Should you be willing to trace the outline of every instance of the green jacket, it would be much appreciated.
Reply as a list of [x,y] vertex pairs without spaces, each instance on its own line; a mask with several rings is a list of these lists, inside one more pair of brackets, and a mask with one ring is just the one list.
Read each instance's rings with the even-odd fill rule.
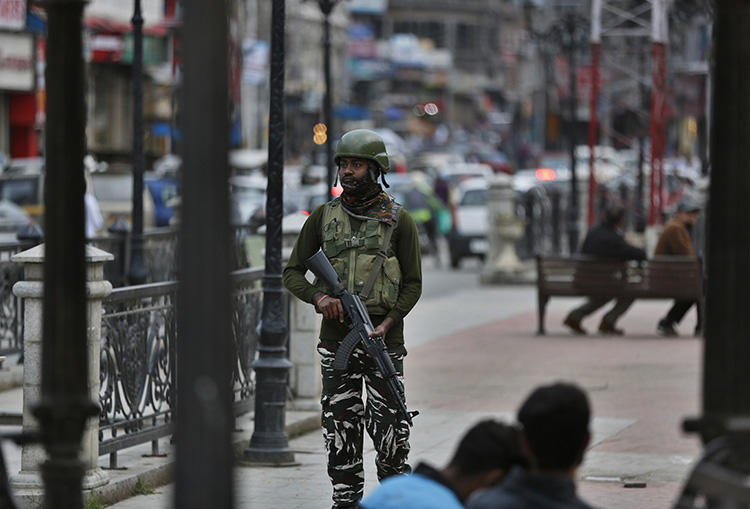
[[[395,303],[391,309],[383,314],[370,314],[375,327],[387,317],[391,317],[395,323],[388,332],[385,339],[386,343],[392,346],[398,346],[404,344],[403,319],[413,307],[421,295],[422,282],[420,249],[416,224],[407,211],[401,208],[398,219],[398,223],[392,235],[391,246],[400,268],[401,274],[400,288]],[[283,284],[293,295],[306,302],[313,304],[313,295],[320,290],[314,287],[305,277],[307,269],[304,265],[304,261],[323,247],[323,218],[326,205],[321,205],[314,210],[303,226],[283,273]],[[320,334],[321,341],[333,342],[342,340],[348,332],[346,324],[324,318]],[[358,231],[364,221],[347,215],[352,231]]]

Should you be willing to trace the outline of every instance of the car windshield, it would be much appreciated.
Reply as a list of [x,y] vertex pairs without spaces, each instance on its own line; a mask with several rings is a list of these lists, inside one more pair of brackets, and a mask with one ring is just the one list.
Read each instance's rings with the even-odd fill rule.
[[482,206],[486,205],[486,194],[487,194],[485,189],[478,189],[466,191],[461,200],[459,205],[466,206]]
[[33,178],[27,179],[9,179],[2,182],[2,188],[0,196],[3,200],[7,200],[20,205],[32,205],[36,203],[37,189],[38,179]]

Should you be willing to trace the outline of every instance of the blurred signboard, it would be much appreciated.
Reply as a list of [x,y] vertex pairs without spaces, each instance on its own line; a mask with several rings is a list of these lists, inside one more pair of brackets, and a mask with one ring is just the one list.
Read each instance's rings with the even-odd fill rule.
[[0,0],[0,29],[21,30],[25,28],[26,22],[26,0]]
[[267,79],[268,71],[268,61],[269,47],[267,42],[259,40],[249,39],[245,39],[242,43],[242,79],[244,83],[252,84],[256,85],[262,83]]
[[34,90],[35,80],[34,45],[33,35],[29,33],[20,33],[0,32],[0,90],[6,90],[27,91]]
[[388,5],[388,0],[350,0],[348,3],[349,12],[359,14],[383,14],[386,12]]

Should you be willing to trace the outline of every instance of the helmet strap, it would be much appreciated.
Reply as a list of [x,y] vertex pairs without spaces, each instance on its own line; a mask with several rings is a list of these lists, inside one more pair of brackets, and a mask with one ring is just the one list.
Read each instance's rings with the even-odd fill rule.
[[383,172],[382,171],[380,175],[382,183],[386,188],[388,188],[390,187],[386,181],[385,178],[385,173]]

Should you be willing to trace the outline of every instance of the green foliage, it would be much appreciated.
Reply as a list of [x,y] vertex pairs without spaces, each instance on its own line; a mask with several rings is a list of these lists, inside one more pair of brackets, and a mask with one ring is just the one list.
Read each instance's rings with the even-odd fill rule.
[[100,501],[93,491],[86,501],[86,509],[104,509],[105,505]]
[[132,493],[134,495],[147,495],[153,493],[153,491],[148,485],[148,483],[139,477],[136,482],[133,488]]

